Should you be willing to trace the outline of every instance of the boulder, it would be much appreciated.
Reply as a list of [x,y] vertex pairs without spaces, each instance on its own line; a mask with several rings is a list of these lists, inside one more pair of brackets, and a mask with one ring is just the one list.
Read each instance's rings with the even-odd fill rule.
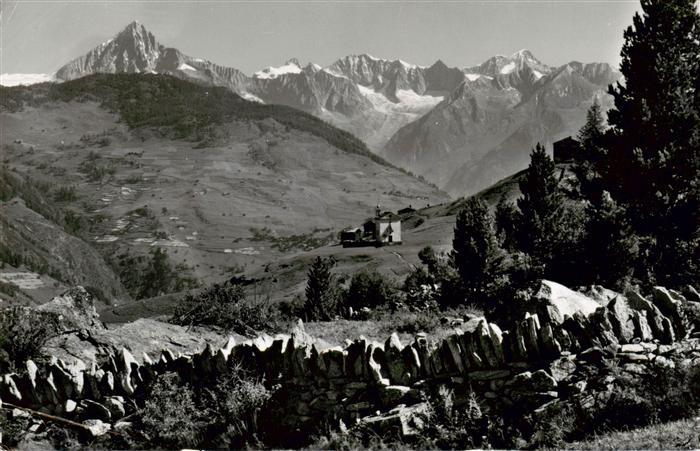
[[111,429],[111,425],[96,419],[89,419],[82,422],[88,432],[94,437],[98,437],[107,434]]
[[104,401],[104,405],[110,412],[112,420],[116,420],[122,418],[126,415],[126,411],[125,407],[124,398],[120,396],[113,396],[107,397]]
[[500,359],[496,352],[488,324],[485,320],[480,322],[475,333],[478,340],[479,347],[483,356],[484,356],[489,367],[495,368],[502,364],[502,351],[500,351]]
[[616,298],[623,297],[620,293],[614,291],[606,288],[600,285],[591,285],[577,290],[578,292],[591,299],[599,303],[600,306],[605,306],[609,304],[612,300]]
[[424,424],[423,419],[429,410],[428,403],[421,403],[410,406],[399,406],[383,414],[366,417],[361,420],[361,424],[368,427],[380,436],[384,436],[390,434],[397,434],[401,437],[413,437],[419,434]]
[[619,296],[612,299],[607,306],[608,310],[612,313],[611,323],[613,331],[622,344],[631,342],[634,337],[635,328],[633,318],[634,310],[627,298],[622,296]]
[[572,316],[576,313],[579,312],[586,316],[591,314],[600,306],[598,302],[584,295],[555,282],[543,280],[540,285],[533,298],[536,303],[536,310],[530,313],[538,313],[550,306],[554,307],[559,314],[559,318],[555,317],[549,319],[556,322],[562,322],[565,316]]
[[550,323],[546,323],[541,326],[540,332],[540,341],[542,345],[542,349],[543,353],[550,357],[556,357],[560,355],[562,350],[561,346],[554,336],[554,332]]
[[463,361],[461,349],[459,343],[461,340],[461,334],[451,334],[443,340],[443,344],[444,352],[451,364],[458,373],[462,374],[465,372],[466,368]]
[[677,338],[681,338],[686,336],[686,332],[685,315],[683,311],[683,305],[686,301],[684,297],[678,293],[663,287],[654,286],[652,289],[653,302],[665,316],[671,320]]
[[540,324],[538,314],[531,315],[527,312],[523,324],[523,329],[528,356],[532,359],[540,355],[539,342],[539,336]]
[[100,320],[95,305],[95,298],[81,286],[77,286],[54,298],[49,302],[39,306],[36,310],[47,312],[51,312],[59,315],[62,327],[66,330],[83,329],[104,329],[104,326]]
[[382,403],[385,407],[393,408],[403,401],[412,390],[409,386],[394,385],[390,385],[381,387],[379,392]]
[[643,341],[649,341],[653,340],[654,336],[647,320],[647,311],[635,311],[633,317],[633,321],[635,325],[635,336],[639,338]]
[[636,291],[630,291],[628,294],[629,304],[634,310],[646,312],[646,318],[654,337],[668,343],[675,341],[675,337],[672,329],[668,330],[664,323],[665,317],[656,305],[644,298],[641,294]]
[[16,381],[18,378],[16,374],[4,374],[0,380],[0,398],[15,404],[20,404],[22,401],[22,394],[19,390]]
[[585,350],[578,355],[578,359],[584,362],[595,364],[601,364],[605,358],[605,354],[601,348],[597,347],[592,347]]
[[559,382],[567,378],[575,372],[577,368],[575,361],[572,357],[564,357],[552,362],[549,366],[549,371],[553,378],[558,382]]
[[327,378],[339,378],[345,376],[345,362],[346,358],[343,349],[339,347],[335,347],[324,350],[320,354],[320,358],[323,359],[327,372]]
[[556,379],[550,375],[544,370],[538,370],[533,372],[529,383],[529,388],[537,392],[548,392],[556,389],[558,385]]

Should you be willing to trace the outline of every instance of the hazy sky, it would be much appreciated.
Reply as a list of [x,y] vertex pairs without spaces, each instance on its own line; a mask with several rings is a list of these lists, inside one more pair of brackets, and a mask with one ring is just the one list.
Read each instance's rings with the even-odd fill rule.
[[463,67],[478,64],[494,54],[510,54],[527,47],[544,63],[555,65],[577,60],[586,62],[601,61],[618,64],[623,31],[638,8],[638,1],[612,0],[499,1],[445,0],[400,2],[396,1],[161,1],[107,1],[87,0],[71,1],[1,0],[0,30],[2,51],[0,73],[51,73],[63,64],[113,36],[132,20],[141,21],[163,45],[175,47],[192,56],[205,58],[222,65],[235,67],[249,74],[264,67],[281,64],[289,58],[296,57],[303,63],[312,61],[325,66],[342,56],[355,53],[368,53],[378,57],[399,58],[415,64],[428,65],[439,59],[451,66]]

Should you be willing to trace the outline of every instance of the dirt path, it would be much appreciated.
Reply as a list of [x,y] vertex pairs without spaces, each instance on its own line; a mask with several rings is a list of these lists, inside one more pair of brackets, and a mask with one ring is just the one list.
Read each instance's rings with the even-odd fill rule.
[[[386,247],[382,247],[382,249],[386,252],[394,255],[404,264],[412,271],[416,269],[415,265],[407,261],[403,256],[403,255],[398,252],[390,250],[389,251]],[[400,274],[395,271],[394,271],[396,275]]]

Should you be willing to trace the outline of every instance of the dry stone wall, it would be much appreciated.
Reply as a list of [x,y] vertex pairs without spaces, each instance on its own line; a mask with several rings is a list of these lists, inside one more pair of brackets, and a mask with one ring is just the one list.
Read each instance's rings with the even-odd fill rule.
[[235,367],[242,367],[275,389],[274,400],[279,410],[274,422],[290,434],[296,431],[300,434],[325,422],[347,424],[362,418],[369,423],[399,428],[404,433],[410,433],[413,410],[421,408],[424,394],[436,386],[447,385],[453,389],[457,399],[465,399],[470,389],[488,403],[501,406],[524,405],[537,409],[559,399],[576,396],[585,401],[587,377],[583,367],[600,362],[614,354],[633,371],[642,371],[645,364],[673,364],[668,358],[675,348],[671,344],[682,341],[694,351],[697,343],[686,340],[693,330],[686,312],[699,305],[700,298],[694,289],[681,293],[656,286],[648,299],[635,292],[615,298],[589,315],[578,313],[563,318],[556,306],[543,303],[507,331],[481,318],[472,332],[457,331],[432,345],[425,334],[418,334],[411,343],[403,343],[395,333],[383,343],[370,342],[362,336],[346,346],[320,350],[301,329],[290,336],[264,337],[239,343],[231,339],[219,350],[210,346],[191,356],[175,355],[166,348],[155,360],[145,354],[140,362],[126,349],[109,355],[103,365],[89,364],[70,365],[56,358],[42,366],[28,360],[23,374],[6,374],[0,377],[0,399],[5,402],[68,418],[114,423],[138,408],[135,400],[149,382],[166,372],[177,372],[183,380],[196,384],[210,384]]

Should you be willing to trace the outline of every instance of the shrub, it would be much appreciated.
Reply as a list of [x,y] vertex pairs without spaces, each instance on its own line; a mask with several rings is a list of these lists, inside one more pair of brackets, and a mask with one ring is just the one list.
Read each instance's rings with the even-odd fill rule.
[[82,215],[78,214],[71,210],[66,210],[64,217],[64,227],[65,231],[73,235],[75,235],[82,229],[84,221]]
[[256,335],[258,330],[271,330],[281,319],[279,312],[266,298],[254,299],[247,299],[245,290],[242,284],[228,282],[223,284],[216,284],[199,293],[186,295],[176,308],[171,321],[176,324],[187,326],[198,325],[208,325],[250,336]]
[[10,372],[20,367],[26,360],[38,358],[41,354],[41,350],[48,340],[56,335],[60,331],[58,314],[42,312],[22,307],[9,307],[0,311],[0,373]]
[[533,449],[551,448],[556,449],[560,449],[565,448],[565,442],[571,439],[571,435],[577,427],[576,422],[577,417],[573,409],[569,404],[561,403],[557,403],[556,405],[546,410],[543,415],[536,419],[534,431],[530,439],[528,448]]
[[404,282],[403,290],[406,294],[406,303],[411,309],[424,310],[433,308],[435,304],[442,308],[464,305],[465,297],[460,277],[451,263],[450,256],[444,253],[437,254],[431,247],[425,247],[420,251],[418,256],[425,268],[418,268],[411,273]]
[[140,412],[140,420],[146,440],[155,447],[168,449],[197,446],[201,441],[205,425],[205,416],[195,404],[192,390],[185,386],[181,385],[178,376],[171,373],[162,376],[154,382],[146,399],[143,408]]
[[378,273],[371,273],[363,271],[354,275],[351,280],[350,285],[345,295],[345,306],[355,308],[361,308],[366,307],[372,309],[379,307],[395,304],[398,300],[397,288],[394,283],[388,280]]
[[211,417],[219,435],[216,445],[228,448],[240,449],[260,444],[262,432],[260,428],[259,416],[265,409],[272,394],[262,383],[247,376],[242,372],[238,370],[218,380],[215,388],[204,392],[202,398],[204,404],[211,408]]
[[61,186],[54,191],[53,196],[54,201],[59,202],[71,202],[77,200],[76,189],[74,186]]
[[198,281],[193,277],[189,276],[191,269],[184,265],[179,265],[174,268],[169,260],[167,252],[160,248],[150,249],[148,256],[133,256],[127,253],[120,255],[116,260],[117,270],[120,280],[131,296],[136,299],[143,299],[194,288],[198,286]]
[[439,300],[439,287],[424,267],[418,267],[411,271],[404,281],[402,289],[405,295],[405,306],[411,310],[422,311],[437,309]]
[[470,449],[488,447],[486,440],[488,433],[488,418],[484,416],[474,392],[470,390],[467,396],[467,404],[459,408],[455,404],[453,391],[441,385],[436,392],[428,400],[428,410],[423,418],[424,426],[421,432],[422,439],[425,443],[425,448],[454,449]]
[[142,437],[133,436],[142,443],[135,443],[130,447],[170,448],[197,447],[239,449],[260,445],[258,419],[260,413],[264,411],[272,394],[260,382],[249,377],[239,369],[233,368],[231,373],[215,380],[207,386],[201,387],[184,383],[175,373],[166,373],[153,382],[145,395],[142,408],[138,413],[135,430],[141,431]]

